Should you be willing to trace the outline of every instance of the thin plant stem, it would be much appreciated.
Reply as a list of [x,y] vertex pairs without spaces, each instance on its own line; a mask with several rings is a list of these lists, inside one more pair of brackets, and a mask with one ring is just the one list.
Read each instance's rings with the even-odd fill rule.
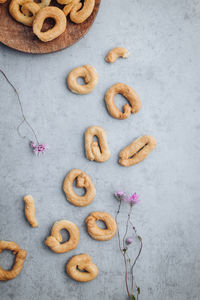
[[[29,128],[32,132],[38,144],[39,144],[39,142],[36,134],[33,128],[28,121],[25,116],[23,109],[22,102],[21,102],[19,94],[17,90],[8,78],[4,72],[0,69],[0,71],[6,80],[13,89],[14,91],[17,96],[18,101],[20,108],[21,113],[23,120],[18,126],[17,129],[17,131],[20,137],[22,137],[19,130],[20,126],[25,122]],[[25,138],[24,136],[23,138]]]
[[124,259],[125,269],[125,280],[126,288],[129,299],[130,300],[131,300],[131,298],[128,285],[128,277],[127,264],[126,253],[123,254]]
[[132,210],[132,206],[133,207],[131,204],[130,207],[127,220],[125,232],[123,238],[123,246],[125,249],[125,239],[128,231],[128,227],[129,223]]
[[[134,230],[135,234],[140,242],[140,247],[137,255],[131,267],[131,290],[133,290],[133,286],[134,278],[133,271],[134,267],[136,264],[136,263],[140,256],[143,246],[142,238],[139,236],[138,235],[135,227],[130,220],[129,221],[131,225],[133,230]],[[137,300],[139,299],[139,297],[138,290],[137,291]],[[136,283],[136,288],[138,289],[137,284]]]
[[[127,293],[128,294],[129,300],[131,300],[131,298],[128,285],[128,279],[127,281],[128,277],[127,266],[126,255],[121,246],[121,241],[119,229],[118,227],[120,226],[117,226],[118,241],[119,249],[122,254],[124,259],[125,271],[125,281]],[[118,216],[120,212],[122,201],[122,199],[119,199],[119,204],[118,209],[116,213],[115,220],[117,224],[118,224],[117,218],[118,220]]]
[[[117,226],[117,230],[118,238],[119,248],[122,253],[123,253],[122,247],[121,246],[121,242],[119,228],[118,227],[120,226]],[[121,198],[119,201],[119,204],[117,212],[115,218],[116,223],[118,224],[117,219],[120,212],[122,200]]]

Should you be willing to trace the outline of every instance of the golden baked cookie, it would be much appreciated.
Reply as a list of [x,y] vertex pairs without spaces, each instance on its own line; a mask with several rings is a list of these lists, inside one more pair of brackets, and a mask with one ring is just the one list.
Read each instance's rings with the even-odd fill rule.
[[[98,82],[98,75],[95,69],[91,66],[87,64],[80,67],[78,67],[74,69],[68,74],[67,81],[68,87],[73,93],[80,94],[88,94],[94,89]],[[85,84],[83,85],[78,83],[77,80],[78,77],[80,77],[84,78]]]
[[70,13],[70,18],[72,22],[77,23],[77,24],[82,23],[92,14],[95,4],[95,0],[85,0],[83,5],[82,3],[81,5],[81,1],[75,5],[73,7]]
[[[91,213],[87,218],[85,222],[86,222],[88,232],[91,237],[96,240],[100,241],[104,241],[112,239],[116,233],[117,229],[117,225],[115,219],[109,214],[105,212],[100,212],[98,211]],[[106,229],[103,229],[98,226],[96,222],[99,221],[99,220],[104,222],[106,226]]]
[[[17,21],[27,26],[31,27],[36,14],[40,9],[40,6],[36,3],[31,0],[12,0],[10,3],[9,7],[9,11],[12,17]],[[31,13],[31,17],[28,13],[28,15],[24,15],[21,10],[21,7],[27,3],[27,2],[31,2],[33,3],[28,5],[30,6],[29,10]]]
[[156,146],[156,141],[152,136],[148,136],[146,135],[141,137],[140,137],[132,142],[131,144],[126,147],[120,152],[119,157],[119,163],[123,166],[131,166],[136,164],[140,162],[146,158],[149,154],[149,153],[153,151],[153,150]]
[[[76,206],[86,206],[90,204],[94,199],[96,194],[96,191],[93,183],[90,177],[84,172],[79,169],[72,169],[67,175],[64,180],[63,187],[63,189],[69,202]],[[79,188],[84,188],[86,193],[82,196],[77,195],[74,191],[73,184],[76,179],[76,186]]]
[[[39,3],[34,2],[31,0],[27,0],[27,2],[24,2],[26,3],[22,5],[21,10],[22,13],[27,16],[31,16],[31,14],[35,16],[35,15],[39,10],[39,9],[44,7],[49,6],[49,5],[51,1],[52,0],[41,0],[41,2]],[[35,5],[36,4],[38,5]]]
[[121,47],[117,47],[110,50],[105,59],[106,61],[110,63],[114,63],[119,57],[126,58],[130,55],[129,51],[125,48]]
[[[105,101],[107,108],[108,111],[113,118],[121,119],[121,120],[125,119],[129,117],[131,113],[135,114],[136,113],[140,110],[141,106],[141,102],[139,97],[135,91],[134,90],[134,89],[127,85],[122,83],[117,83],[107,90],[105,97]],[[114,99],[114,98],[116,94],[120,94],[122,95],[128,100],[129,104],[125,104],[123,107],[123,112],[121,112],[115,104]]]
[[63,9],[64,14],[67,16],[69,15],[73,7],[78,4],[79,10],[82,6],[82,2],[81,4],[80,0],[57,0],[57,2],[63,5],[65,5]]
[[74,256],[73,256],[68,262],[66,266],[66,271],[69,276],[73,279],[80,282],[87,282],[92,280],[96,278],[98,274],[98,270],[97,266],[93,263],[92,262],[90,256],[86,254],[82,254]]
[[[96,126],[90,126],[85,132],[85,146],[86,156],[89,160],[94,161],[94,160],[98,162],[104,162],[108,160],[111,154],[109,149],[107,141],[106,132],[102,127]],[[95,136],[98,138],[98,142],[93,140]]]
[[4,269],[0,267],[0,281],[5,281],[13,279],[18,276],[22,269],[26,258],[27,252],[24,250],[19,248],[19,247],[15,242],[3,241],[1,239],[0,244],[0,253],[4,250],[9,250],[11,251],[16,255],[14,264],[13,265],[11,269],[12,270],[4,270]]
[[27,220],[32,227],[38,227],[38,225],[35,215],[35,211],[34,198],[30,195],[28,195],[24,197],[25,207],[25,215]]
[[[56,253],[64,253],[72,250],[76,248],[79,242],[80,237],[80,233],[78,227],[73,223],[69,221],[65,220],[61,220],[56,222],[53,226],[51,230],[51,236],[47,237],[45,241],[45,243],[50,249]],[[61,244],[62,240],[62,236],[60,232],[64,229],[67,230],[69,234],[69,240]]]
[[[67,25],[66,17],[62,10],[56,7],[50,6],[49,7],[45,7],[41,9],[40,9],[35,18],[33,24],[33,31],[34,33],[41,41],[46,42],[50,41],[56,38],[62,34],[65,30]],[[55,25],[50,29],[44,32],[42,32],[42,27],[44,22],[46,18],[50,18],[55,21]]]

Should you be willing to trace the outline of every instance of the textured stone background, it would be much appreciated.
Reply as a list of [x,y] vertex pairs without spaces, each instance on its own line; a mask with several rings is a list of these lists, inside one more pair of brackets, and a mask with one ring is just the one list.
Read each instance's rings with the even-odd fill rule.
[[[200,170],[199,156],[200,152],[200,94],[199,80],[200,76],[200,2],[196,0],[112,0],[102,2],[96,21],[86,37],[71,48],[49,55],[28,55],[0,46],[0,66],[19,90],[27,117],[34,126],[42,142],[48,143],[50,148],[46,156],[37,158],[32,155],[26,140],[22,140],[16,133],[16,127],[21,119],[15,95],[1,76],[0,83],[0,137],[1,141],[0,162],[1,189],[0,206],[0,239],[16,241],[22,247],[28,250],[28,256],[22,273],[15,280],[0,284],[0,300],[40,300],[56,299],[84,300],[101,299],[126,300],[123,273],[123,262],[118,250],[116,238],[108,242],[96,242],[87,235],[84,224],[85,217],[93,210],[104,210],[114,214],[118,203],[113,197],[113,192],[119,189],[139,192],[142,202],[135,208],[133,220],[144,242],[144,249],[135,271],[137,280],[142,292],[140,300],[172,300],[200,299],[200,259],[199,255],[200,247],[199,233],[200,229],[200,194],[199,190]],[[141,97],[142,109],[138,114],[122,121],[111,118],[107,112],[103,100],[106,89],[114,83],[119,81],[132,85]],[[89,207],[77,208],[67,202],[62,191],[62,182],[67,172],[74,167],[82,168],[93,178],[97,191],[96,199]],[[80,227],[81,237],[77,250],[58,256],[46,248],[43,243],[54,221],[63,218],[74,221]],[[83,133],[89,125],[100,125],[106,129],[112,156],[108,162],[101,164],[90,162],[85,158],[83,144]],[[158,144],[155,150],[144,162],[130,168],[121,167],[117,162],[118,152],[137,137],[144,134],[152,134],[157,140]],[[75,95],[68,91],[66,85],[66,77],[70,69],[86,63],[93,65],[99,73],[99,84],[91,94],[84,96]],[[89,253],[99,268],[99,276],[95,281],[84,284],[73,282],[65,273],[65,264],[72,255],[84,252]],[[31,229],[24,218],[23,205],[23,196],[28,193],[35,196],[39,229]],[[114,66],[104,63],[104,57],[109,48],[119,45],[127,47],[131,53],[129,60],[119,60]],[[4,253],[0,255],[0,265],[8,268],[11,255]],[[123,207],[121,223],[126,214],[126,207]],[[22,133],[30,134],[26,129],[22,127]],[[118,96],[118,103],[126,102]]]

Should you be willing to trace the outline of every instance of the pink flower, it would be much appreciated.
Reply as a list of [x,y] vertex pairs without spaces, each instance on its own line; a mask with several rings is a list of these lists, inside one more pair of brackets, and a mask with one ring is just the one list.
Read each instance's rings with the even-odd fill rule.
[[138,193],[133,193],[135,194],[132,194],[124,199],[125,201],[131,205],[138,204],[140,202],[139,197],[137,194]]
[[126,244],[129,245],[133,242],[133,237],[131,236],[126,239]]
[[30,143],[30,144],[33,150],[36,155],[44,154],[48,147],[46,144],[36,144],[33,142]]
[[120,191],[119,191],[115,193],[115,197],[119,200],[122,200],[126,194],[124,193],[126,192]]

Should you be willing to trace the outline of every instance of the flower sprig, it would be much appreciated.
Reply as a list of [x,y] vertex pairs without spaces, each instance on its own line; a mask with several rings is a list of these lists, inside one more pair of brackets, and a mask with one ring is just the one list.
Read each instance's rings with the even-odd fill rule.
[[26,118],[26,116],[25,116],[22,104],[19,94],[17,90],[8,78],[4,72],[0,69],[0,71],[10,86],[11,86],[15,93],[19,104],[22,117],[22,121],[21,122],[17,127],[17,131],[20,137],[25,138],[27,137],[22,136],[20,132],[20,127],[25,123],[30,130],[34,136],[36,143],[32,141],[28,138],[30,143],[30,145],[33,151],[36,155],[43,154],[47,149],[47,145],[45,144],[40,144],[36,133],[35,131],[29,122]]
[[[135,227],[132,223],[131,219],[131,215],[134,205],[138,204],[140,201],[139,197],[137,193],[132,193],[131,195],[127,195],[124,191],[119,191],[115,193],[115,196],[119,202],[118,210],[117,210],[115,218],[116,222],[118,226],[118,239],[119,247],[120,251],[123,256],[124,263],[125,269],[125,281],[126,289],[129,300],[138,300],[139,298],[140,292],[140,288],[137,284],[134,277],[134,268],[139,257],[141,253],[143,245],[142,240],[142,238],[138,235]],[[122,241],[120,236],[118,220],[118,216],[120,212],[121,206],[123,202],[125,202],[129,204],[129,211],[127,217],[125,232],[123,236]],[[136,237],[138,240],[140,244],[138,252],[138,253],[133,261],[130,257],[129,254],[129,247],[133,242],[134,240],[133,235],[129,236],[127,236],[129,228],[132,229],[133,233]],[[130,281],[129,278],[129,271],[130,273]]]

